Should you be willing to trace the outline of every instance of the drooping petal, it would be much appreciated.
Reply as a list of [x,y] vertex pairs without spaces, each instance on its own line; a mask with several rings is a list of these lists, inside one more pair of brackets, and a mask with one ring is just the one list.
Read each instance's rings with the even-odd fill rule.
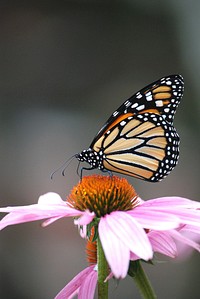
[[169,232],[172,237],[178,241],[182,242],[182,243],[192,247],[198,251],[200,252],[200,245],[194,241],[190,238],[181,234],[181,229],[180,232],[176,230],[170,230]]
[[[82,271],[69,282],[56,296],[55,299],[61,299],[72,298],[71,296],[76,294],[78,293],[81,286],[84,282],[84,281],[88,279],[88,276],[90,276],[92,272],[96,272],[97,273],[94,269],[94,265],[93,265],[86,268]],[[93,280],[94,283],[94,278],[92,274]],[[93,288],[93,285],[92,286]],[[92,290],[93,292],[93,289]]]
[[[197,246],[200,246],[197,244],[200,244],[200,231],[198,227],[196,227],[189,225],[183,225],[180,230],[178,230],[179,233],[184,236],[188,239],[191,240],[196,243]],[[184,242],[183,244],[182,240],[178,240],[177,242],[178,254],[178,258],[185,259],[189,257],[192,253],[194,250],[194,248],[190,246],[186,243]]]
[[94,270],[94,266],[93,265],[93,270],[89,273],[81,285],[79,291],[78,298],[81,299],[85,299],[85,298],[89,299],[93,299],[95,294],[96,284],[97,286],[97,280],[98,274],[96,270]]
[[87,236],[87,226],[85,225],[79,226],[78,224],[78,228],[80,236],[85,239]]
[[112,212],[107,218],[107,222],[109,226],[120,240],[129,248],[129,250],[133,252],[141,258],[145,260],[148,260],[152,258],[152,248],[147,236],[142,226],[132,217],[127,212],[125,213],[122,211],[115,211],[117,212]]
[[106,220],[109,215],[106,216],[101,218],[100,222],[99,223],[99,235],[105,255],[112,272],[116,278],[123,278],[126,276],[128,269],[129,264],[130,252],[127,246],[120,240],[109,226]]
[[[200,229],[198,227],[191,225],[184,225],[181,230],[182,231],[194,233],[198,235],[200,235]],[[196,238],[200,238],[200,236],[198,237]]]
[[101,218],[99,225],[99,234],[102,244],[106,258],[110,266],[113,273],[116,278],[123,278],[126,276],[129,264],[128,261],[130,257],[130,253],[133,252],[141,258],[145,260],[151,259],[153,255],[152,247],[144,230],[131,216],[126,213],[119,211],[117,211],[105,216]]
[[90,210],[85,210],[83,214],[80,216],[81,217],[75,220],[74,221],[75,224],[80,226],[81,224],[81,226],[89,224],[94,218],[95,217],[95,213],[93,212],[88,211]]
[[177,255],[177,249],[176,244],[173,239],[168,232],[152,231],[151,230],[148,234],[149,239],[152,245],[154,252],[158,252],[170,257],[175,258]]
[[141,258],[139,257],[134,253],[132,251],[130,254],[130,260],[135,261],[135,260],[139,260]]
[[60,219],[64,217],[62,216],[58,216],[60,217],[54,217],[46,220],[42,223],[42,227],[45,227]]

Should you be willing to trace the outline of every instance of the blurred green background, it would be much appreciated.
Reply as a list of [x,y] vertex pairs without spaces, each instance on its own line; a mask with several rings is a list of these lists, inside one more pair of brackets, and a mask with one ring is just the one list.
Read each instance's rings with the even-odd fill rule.
[[[70,156],[89,146],[94,136],[110,115],[123,101],[144,86],[163,76],[175,73],[181,73],[185,80],[185,95],[175,117],[175,125],[181,137],[180,159],[177,167],[163,182],[153,184],[128,178],[143,199],[172,195],[177,195],[199,200],[199,164],[200,66],[200,2],[183,0],[155,1],[142,0],[122,1],[6,1],[0,0],[0,169],[0,206],[15,205],[25,205],[36,203],[39,196],[49,191],[55,191],[65,198],[73,186],[79,179],[76,173],[77,162],[73,162],[68,168],[64,178],[58,172],[52,181],[49,174]],[[19,299],[52,298],[80,271],[86,266],[84,243],[73,224],[72,218],[58,221],[45,229],[37,222],[8,227],[0,233],[0,299]],[[199,256],[195,252],[189,260],[160,263],[146,268],[159,299],[171,298],[182,299],[199,299]],[[117,285],[112,282],[110,286],[110,298],[141,298],[132,282],[128,277]]]

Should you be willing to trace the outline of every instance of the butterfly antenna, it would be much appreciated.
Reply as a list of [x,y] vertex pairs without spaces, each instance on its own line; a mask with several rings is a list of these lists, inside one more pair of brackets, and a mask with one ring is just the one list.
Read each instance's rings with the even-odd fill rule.
[[63,166],[66,165],[63,169],[62,171],[62,175],[65,176],[65,172],[67,168],[75,157],[78,155],[76,154],[74,155],[69,159],[65,162]]
[[54,174],[60,170],[63,169],[61,173],[62,173],[63,176],[65,176],[65,171],[72,161],[76,156],[78,154],[76,154],[72,156],[68,159],[59,167],[54,171],[52,172],[50,178],[53,179]]

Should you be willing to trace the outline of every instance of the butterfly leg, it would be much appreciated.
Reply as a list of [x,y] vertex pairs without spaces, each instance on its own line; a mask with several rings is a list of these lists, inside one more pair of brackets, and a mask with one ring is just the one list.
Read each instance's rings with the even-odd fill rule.
[[108,174],[110,177],[111,179],[113,175],[113,172],[109,170],[105,169],[100,170],[105,173],[109,173]]
[[95,169],[91,166],[92,167],[81,167],[80,170],[80,175],[79,172],[79,168],[80,162],[77,169],[77,173],[80,178],[80,181],[82,181],[83,174],[83,170],[90,170]]

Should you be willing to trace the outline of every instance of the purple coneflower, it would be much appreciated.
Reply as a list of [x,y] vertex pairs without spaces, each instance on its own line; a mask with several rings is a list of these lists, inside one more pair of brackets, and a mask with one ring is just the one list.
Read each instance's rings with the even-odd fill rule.
[[[9,213],[0,222],[0,230],[9,225],[37,220],[44,219],[43,226],[49,225],[53,222],[63,217],[75,217],[75,224],[79,226],[81,235],[86,237],[90,243],[97,247],[97,253],[94,259],[94,263],[81,272],[57,295],[56,299],[67,298],[71,298],[76,294],[81,298],[93,298],[97,281],[97,272],[98,274],[98,290],[99,298],[107,298],[107,289],[108,279],[113,276],[118,279],[122,279],[132,272],[130,266],[136,260],[152,261],[154,252],[158,252],[173,258],[179,255],[177,247],[177,241],[200,251],[200,246],[188,233],[188,232],[200,238],[200,203],[185,198],[177,197],[165,197],[144,201],[138,196],[133,188],[126,180],[115,176],[109,177],[93,175],[93,176],[84,177],[80,183],[74,187],[71,193],[68,197],[67,201],[63,201],[58,194],[52,193],[48,193],[40,197],[38,203],[29,206],[0,208],[0,212],[5,212]],[[149,295],[141,290],[143,294],[144,298],[155,298],[153,294]]]

